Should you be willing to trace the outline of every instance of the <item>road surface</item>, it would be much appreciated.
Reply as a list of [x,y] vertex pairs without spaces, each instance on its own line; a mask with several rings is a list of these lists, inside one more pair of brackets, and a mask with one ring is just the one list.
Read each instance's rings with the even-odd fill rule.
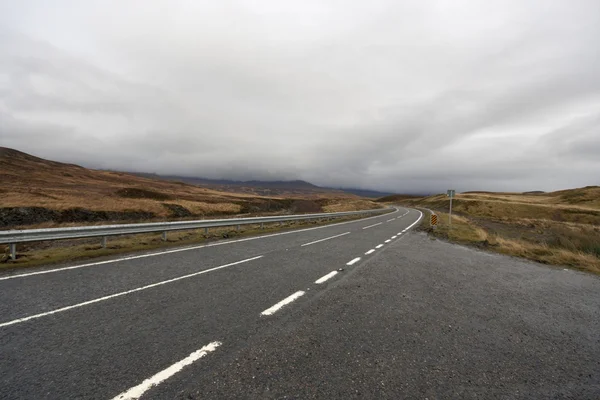
[[600,280],[597,276],[518,260],[433,240],[413,229],[421,216],[420,211],[398,208],[395,213],[351,222],[95,262],[0,273],[0,399],[80,399],[363,398],[460,398],[510,399],[551,398],[600,399]]

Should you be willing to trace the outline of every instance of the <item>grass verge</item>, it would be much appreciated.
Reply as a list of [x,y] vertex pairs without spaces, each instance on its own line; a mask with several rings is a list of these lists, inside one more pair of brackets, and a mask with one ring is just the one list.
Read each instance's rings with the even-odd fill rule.
[[22,268],[93,259],[117,255],[125,255],[153,250],[209,243],[225,239],[257,236],[271,233],[288,231],[315,226],[321,226],[361,219],[360,217],[343,217],[345,218],[315,220],[311,221],[294,221],[286,222],[281,225],[279,223],[265,224],[263,229],[258,225],[241,225],[239,232],[233,227],[210,228],[208,234],[204,234],[204,229],[200,230],[177,231],[169,232],[166,241],[162,241],[160,233],[117,236],[107,238],[107,248],[102,248],[100,244],[100,238],[31,243],[18,245],[17,260],[9,260],[8,246],[3,246],[4,254],[0,259],[0,269]]
[[[583,251],[577,246],[565,247],[564,243],[548,242],[535,242],[526,238],[512,237],[505,237],[496,233],[492,233],[480,226],[474,219],[453,214],[451,227],[449,223],[449,216],[445,213],[435,212],[438,216],[438,226],[434,230],[430,226],[429,219],[430,211],[422,210],[426,213],[420,226],[420,230],[427,231],[433,237],[438,238],[465,245],[469,245],[507,255],[519,257],[546,264],[554,265],[567,266],[580,270],[600,274],[600,257],[593,251]],[[570,237],[565,232],[563,238]],[[572,245],[575,239],[569,240]],[[530,230],[532,225],[527,225]]]

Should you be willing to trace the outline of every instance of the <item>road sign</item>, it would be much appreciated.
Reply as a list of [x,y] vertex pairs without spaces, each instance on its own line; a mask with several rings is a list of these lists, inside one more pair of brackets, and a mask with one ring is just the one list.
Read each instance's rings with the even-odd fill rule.
[[438,218],[436,214],[431,214],[430,219],[430,225],[433,227],[437,226],[438,222]]
[[455,196],[455,190],[448,190],[447,192],[447,196],[451,198],[454,198]]

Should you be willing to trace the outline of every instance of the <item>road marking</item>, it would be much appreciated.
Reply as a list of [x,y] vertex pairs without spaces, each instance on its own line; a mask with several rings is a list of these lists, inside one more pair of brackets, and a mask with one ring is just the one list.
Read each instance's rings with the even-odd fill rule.
[[423,213],[421,211],[417,210],[420,214],[419,218],[412,224],[404,230],[407,231],[413,227],[415,225],[422,219],[423,215]]
[[396,235],[402,235],[403,233],[404,232],[400,232]]
[[333,236],[315,241],[301,245],[301,247],[302,247],[314,244],[332,239],[346,235],[351,233],[352,232],[347,232],[345,233]]
[[320,278],[314,283],[319,284],[323,283],[328,280],[334,276],[338,274],[338,272],[337,271],[333,271],[328,274]]
[[378,223],[365,227],[362,228],[363,230],[371,228],[382,224],[382,222]]
[[389,243],[392,241],[389,239],[384,241],[386,242],[384,243]]
[[113,400],[137,400],[147,391],[153,387],[158,385],[167,379],[179,372],[185,367],[190,365],[211,352],[215,351],[222,343],[217,341],[215,341],[190,354],[189,356],[183,359],[145,380],[140,384],[124,392],[113,398]]
[[0,328],[20,323],[58,313],[96,303],[148,289],[170,283],[189,278],[214,271],[236,265],[248,262],[262,258],[263,255],[251,258],[228,264],[216,267],[190,274],[167,280],[151,284],[130,290],[102,297],[50,311],[25,317],[2,323],[0,323]]
[[397,235],[394,235],[394,237],[393,235],[391,239],[396,239],[397,237]]
[[346,265],[350,266],[361,260],[361,258],[359,257],[356,258],[348,262]]
[[395,218],[393,218],[388,220],[385,222],[390,222],[395,220]]
[[271,315],[278,311],[279,309],[288,304],[294,301],[305,294],[305,292],[303,291],[299,291],[279,302],[273,306],[262,312],[261,315],[265,315],[266,316]]
[[348,224],[353,223],[357,223],[376,218],[381,218],[385,216],[399,212],[399,208],[391,213],[355,220],[343,222],[316,227],[302,229],[259,236],[233,240],[219,242],[206,245],[193,246],[158,252],[120,258],[116,259],[78,265],[58,268],[27,273],[0,277],[0,281],[37,275],[70,270],[94,266],[131,260],[170,254],[180,252],[212,247],[268,238],[285,235],[321,229]]
[[374,249],[372,249],[368,251],[364,254],[367,255],[371,254],[377,250]]
[[384,244],[378,244],[380,245],[376,246],[376,249],[378,249],[384,246]]

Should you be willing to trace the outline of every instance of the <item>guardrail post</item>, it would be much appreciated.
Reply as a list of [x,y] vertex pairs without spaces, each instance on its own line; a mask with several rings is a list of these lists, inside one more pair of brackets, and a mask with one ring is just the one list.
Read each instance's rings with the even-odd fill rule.
[[11,243],[10,245],[9,243],[10,255],[11,260],[16,260],[16,243]]
[[53,228],[40,230],[27,230],[21,231],[16,235],[10,231],[0,231],[0,244],[10,245],[10,256],[13,260],[17,258],[16,247],[18,243],[91,237],[101,240],[100,244],[102,248],[107,248],[108,237],[126,234],[162,233],[162,239],[166,240],[168,231],[204,229],[204,234],[208,237],[210,228],[222,227],[226,226],[235,227],[241,232],[241,225],[251,224],[255,226],[259,224],[261,229],[266,229],[266,225],[284,227],[292,227],[298,223],[294,221],[310,221],[314,223],[325,221],[334,221],[339,218],[351,215],[368,214],[378,214],[386,210],[372,210],[354,213],[322,213],[306,215],[285,215],[281,216],[246,219],[242,218],[214,220],[212,224],[205,220],[178,222],[144,224],[118,225],[107,227],[102,226],[67,228]]
[[167,232],[165,231],[163,231],[161,237],[162,241],[167,241]]

